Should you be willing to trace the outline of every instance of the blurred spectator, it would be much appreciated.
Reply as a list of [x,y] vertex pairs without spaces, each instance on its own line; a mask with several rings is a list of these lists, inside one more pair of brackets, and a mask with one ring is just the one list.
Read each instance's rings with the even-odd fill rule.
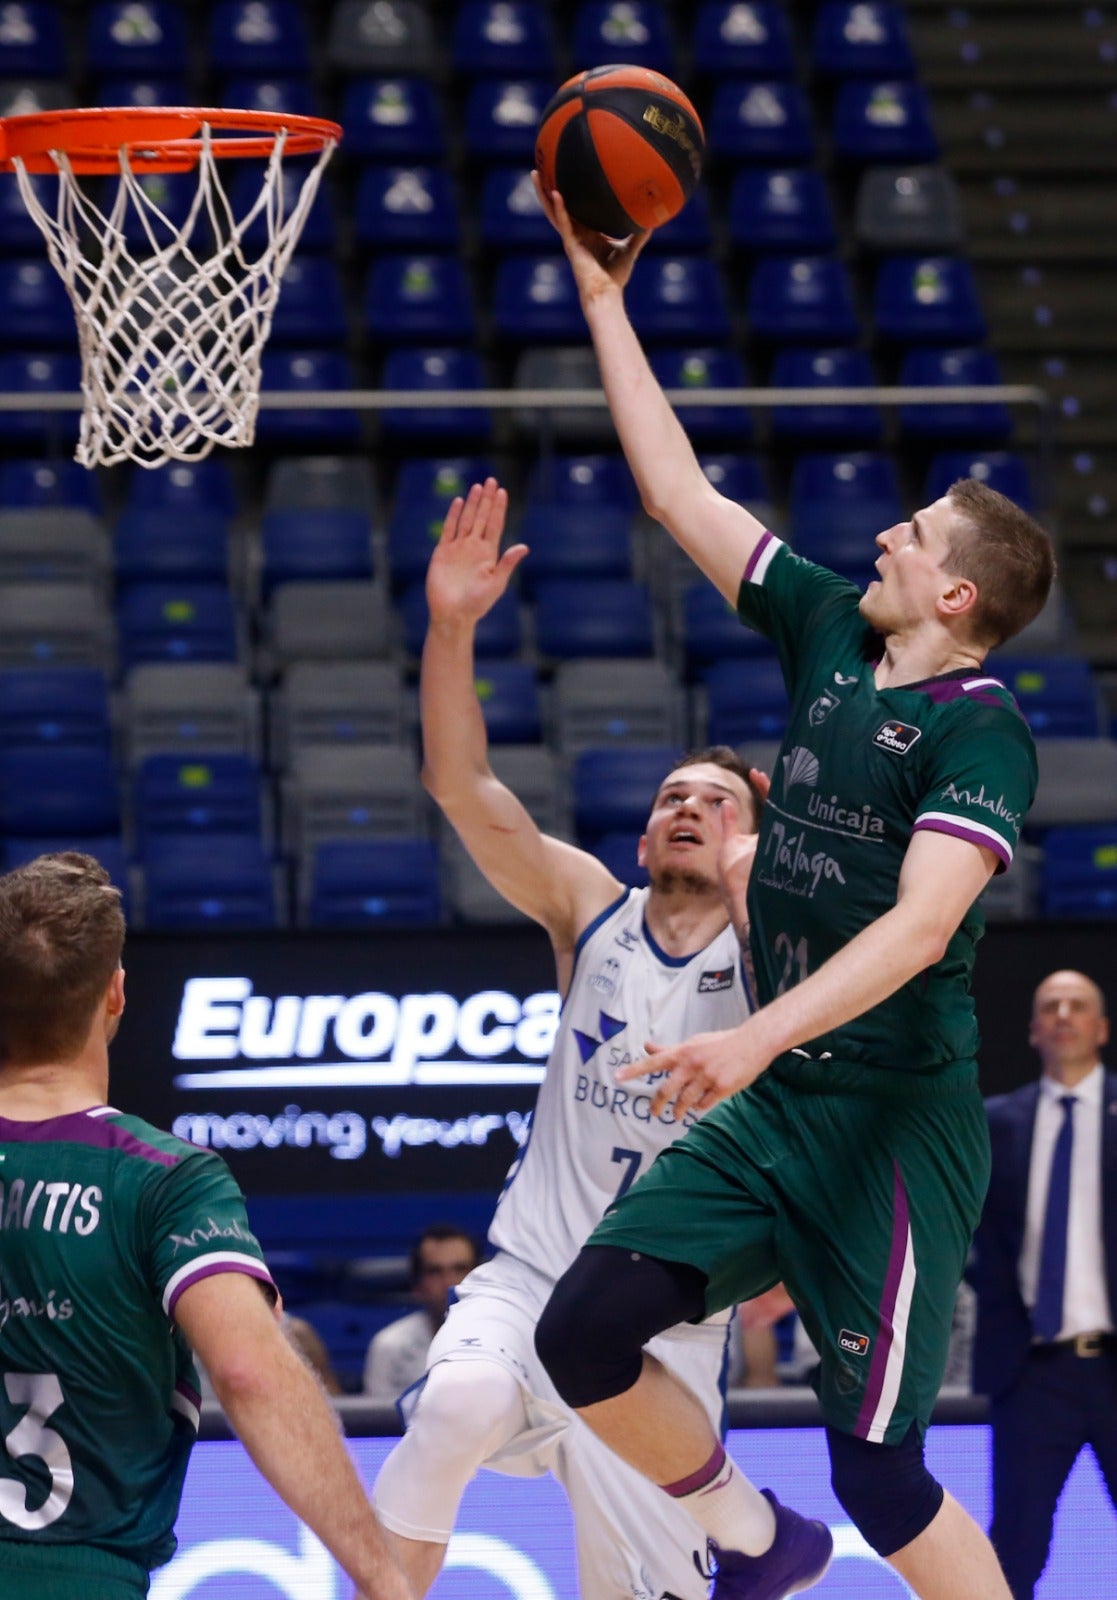
[[387,1325],[370,1341],[365,1364],[363,1385],[366,1396],[393,1404],[401,1394],[424,1375],[429,1344],[445,1318],[451,1292],[479,1262],[478,1244],[468,1233],[451,1224],[432,1224],[420,1235],[411,1252],[410,1269],[412,1291],[421,1308]]
[[327,1393],[332,1396],[339,1395],[344,1391],[332,1367],[324,1341],[312,1324],[303,1318],[285,1313],[283,1321],[284,1330],[289,1340],[307,1364],[319,1379]]

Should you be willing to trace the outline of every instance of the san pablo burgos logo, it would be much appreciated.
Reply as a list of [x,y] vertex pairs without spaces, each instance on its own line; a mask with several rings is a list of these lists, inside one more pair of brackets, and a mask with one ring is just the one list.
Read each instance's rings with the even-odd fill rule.
[[905,755],[922,736],[922,730],[914,726],[895,721],[888,721],[881,726],[872,740],[873,745],[899,755]]
[[987,796],[983,783],[976,792],[966,788],[958,789],[952,781],[940,794],[940,799],[947,799],[959,805],[984,809],[1018,829],[1022,819],[1022,813],[1010,811],[1004,804],[1003,795],[999,795],[994,799]]

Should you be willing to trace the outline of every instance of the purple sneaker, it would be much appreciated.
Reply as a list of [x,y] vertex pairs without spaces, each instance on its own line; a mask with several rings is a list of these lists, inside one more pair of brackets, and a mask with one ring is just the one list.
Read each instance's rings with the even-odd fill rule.
[[763,1555],[751,1556],[734,1550],[718,1550],[717,1567],[710,1600],[781,1600],[813,1586],[825,1573],[832,1557],[833,1541],[830,1531],[821,1521],[806,1518],[780,1504],[772,1492],[766,1489],[761,1491],[772,1505],[776,1518],[776,1535],[773,1545]]

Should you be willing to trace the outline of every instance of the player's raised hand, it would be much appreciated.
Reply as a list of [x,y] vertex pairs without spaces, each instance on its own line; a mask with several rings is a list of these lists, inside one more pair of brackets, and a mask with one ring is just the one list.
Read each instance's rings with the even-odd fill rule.
[[583,305],[610,289],[623,289],[629,280],[636,261],[649,237],[648,232],[636,232],[624,241],[613,240],[574,221],[570,216],[558,191],[545,192],[538,170],[533,171],[532,178],[539,200],[548,219],[559,234],[572,269]]
[[689,1111],[705,1111],[751,1084],[770,1065],[770,1053],[759,1053],[750,1030],[750,1020],[734,1029],[696,1035],[679,1045],[664,1047],[650,1042],[646,1044],[647,1057],[620,1068],[615,1075],[620,1082],[662,1073],[667,1074],[656,1086],[651,1105],[651,1116],[659,1116],[670,1106],[673,1119],[677,1121]]
[[485,615],[503,594],[516,567],[529,551],[525,544],[516,544],[500,554],[500,543],[507,513],[508,493],[491,477],[482,484],[473,484],[465,498],[458,497],[450,504],[439,541],[432,555],[426,579],[426,593],[432,623],[449,621],[475,622]]

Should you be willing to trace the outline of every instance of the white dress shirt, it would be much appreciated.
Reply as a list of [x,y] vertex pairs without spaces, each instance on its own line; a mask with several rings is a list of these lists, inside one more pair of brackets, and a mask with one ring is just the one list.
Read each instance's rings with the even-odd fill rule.
[[1030,1164],[1024,1240],[1019,1266],[1020,1288],[1026,1306],[1034,1308],[1053,1150],[1064,1116],[1061,1100],[1068,1094],[1074,1096],[1072,1157],[1066,1270],[1060,1340],[1097,1332],[1112,1332],[1114,1327],[1107,1288],[1102,1225],[1101,1169],[1101,1133],[1104,1110],[1104,1072],[1100,1063],[1072,1089],[1045,1075],[1040,1082]]
[[430,1318],[425,1310],[418,1310],[393,1321],[378,1332],[371,1341],[366,1354],[363,1384],[364,1393],[368,1398],[387,1403],[394,1403],[404,1391],[419,1380],[425,1372],[427,1356],[434,1332]]

